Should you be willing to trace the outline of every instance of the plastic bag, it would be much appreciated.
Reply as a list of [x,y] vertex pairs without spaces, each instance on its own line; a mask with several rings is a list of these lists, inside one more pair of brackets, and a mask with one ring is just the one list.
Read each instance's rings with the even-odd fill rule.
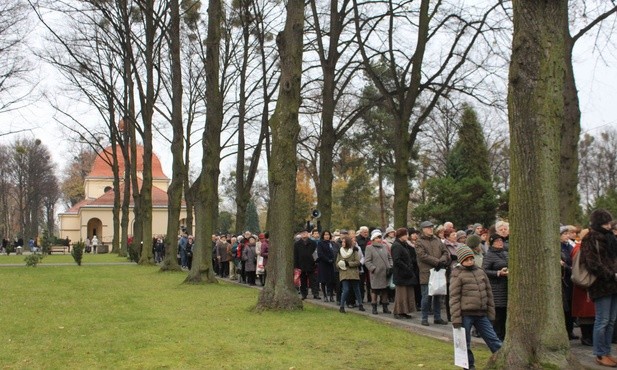
[[430,274],[428,286],[428,295],[431,296],[446,295],[447,291],[446,269],[441,269],[437,272],[434,268],[430,269]]
[[256,272],[258,274],[262,274],[265,272],[264,261],[263,257],[261,255],[257,257],[257,260],[256,265],[257,263]]

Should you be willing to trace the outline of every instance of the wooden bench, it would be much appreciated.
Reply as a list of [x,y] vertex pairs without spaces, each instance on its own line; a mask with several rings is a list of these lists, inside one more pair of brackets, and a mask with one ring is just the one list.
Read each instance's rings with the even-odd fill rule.
[[64,255],[65,254],[68,252],[69,247],[56,245],[57,246],[51,246],[49,252],[51,254],[53,254],[55,252],[60,253],[61,251]]

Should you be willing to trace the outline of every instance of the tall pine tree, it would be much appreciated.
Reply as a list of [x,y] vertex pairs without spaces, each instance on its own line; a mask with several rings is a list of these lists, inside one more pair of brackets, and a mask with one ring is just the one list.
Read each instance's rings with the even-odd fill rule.
[[458,140],[447,160],[446,177],[430,180],[427,184],[428,201],[420,205],[413,211],[417,219],[432,219],[440,222],[451,221],[459,228],[463,228],[472,223],[478,222],[488,225],[494,222],[496,213],[497,201],[490,174],[488,152],[482,128],[478,121],[477,115],[471,106],[464,104],[460,127],[458,133]]

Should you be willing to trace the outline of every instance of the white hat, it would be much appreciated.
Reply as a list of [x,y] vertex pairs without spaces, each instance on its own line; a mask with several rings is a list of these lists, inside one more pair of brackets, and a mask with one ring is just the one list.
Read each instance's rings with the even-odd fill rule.
[[340,260],[338,263],[338,267],[342,270],[347,270],[347,268],[345,264],[345,261],[344,260]]
[[381,237],[382,235],[381,231],[379,229],[375,229],[371,234],[371,240],[374,240],[377,236]]

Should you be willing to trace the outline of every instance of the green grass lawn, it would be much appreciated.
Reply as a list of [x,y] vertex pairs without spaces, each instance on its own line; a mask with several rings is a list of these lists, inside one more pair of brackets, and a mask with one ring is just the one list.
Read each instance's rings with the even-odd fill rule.
[[[256,301],[257,290],[227,283],[197,286],[181,284],[185,273],[159,273],[156,267],[140,267],[136,265],[92,266],[7,267],[0,268],[0,300],[3,313],[0,317],[0,365],[5,369],[123,368],[246,369],[454,369],[452,344],[412,333],[354,314],[342,315],[336,310],[305,304],[305,311],[256,313],[251,310]],[[474,351],[479,367],[487,362],[489,351],[485,348],[477,346]],[[105,255],[92,256],[94,260]]]
[[[127,258],[123,257],[118,257],[118,255],[114,253],[98,254],[95,255],[83,253],[82,263],[99,263],[122,262],[127,262]],[[39,264],[68,263],[75,263],[71,253],[59,254],[45,255],[41,263]],[[25,265],[25,260],[24,262],[25,255],[18,255],[12,254],[8,256],[4,255],[0,255],[0,264],[10,264]]]

